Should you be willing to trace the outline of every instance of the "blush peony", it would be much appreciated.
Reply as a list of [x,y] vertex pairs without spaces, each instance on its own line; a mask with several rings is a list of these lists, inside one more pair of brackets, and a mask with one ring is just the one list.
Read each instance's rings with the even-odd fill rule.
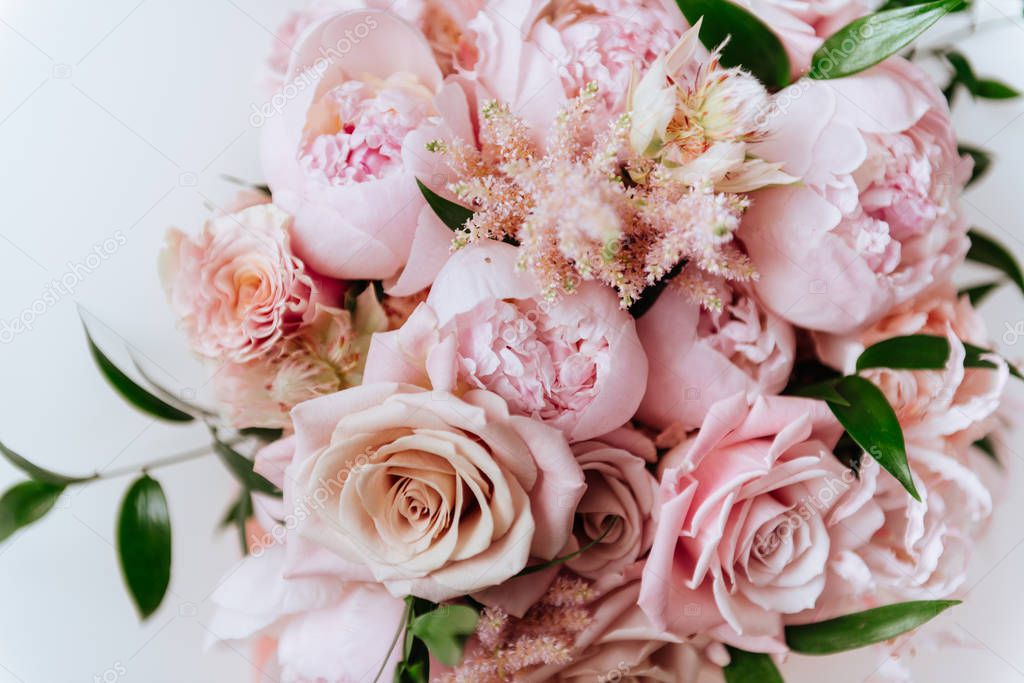
[[647,361],[639,342],[633,320],[619,305],[612,291],[595,283],[585,283],[578,292],[550,305],[542,299],[539,286],[529,274],[516,271],[517,250],[509,245],[491,241],[468,247],[454,254],[439,274],[426,301],[400,330],[373,337],[365,375],[368,381],[400,381],[446,391],[485,389],[503,397],[513,413],[537,418],[564,431],[574,441],[594,438],[625,424],[637,409],[647,380]]
[[803,187],[772,188],[755,194],[739,232],[760,275],[755,291],[777,314],[802,327],[842,335],[877,320],[893,306],[905,302],[941,280],[962,261],[968,247],[966,219],[957,199],[969,174],[970,164],[959,158],[946,104],[923,72],[897,57],[868,71],[843,79],[825,82],[801,81],[776,95],[775,135],[754,147],[755,153],[767,160],[784,162],[782,170],[803,180]]

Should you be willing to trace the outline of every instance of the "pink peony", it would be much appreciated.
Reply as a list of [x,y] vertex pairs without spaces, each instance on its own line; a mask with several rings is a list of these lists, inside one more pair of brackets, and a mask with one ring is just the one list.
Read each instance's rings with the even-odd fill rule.
[[452,236],[428,210],[416,184],[416,173],[433,182],[424,138],[411,134],[425,128],[450,130],[442,121],[453,121],[461,134],[469,127],[467,102],[456,84],[442,87],[442,74],[423,35],[391,14],[377,11],[357,11],[331,16],[307,31],[291,63],[288,83],[283,87],[281,111],[269,112],[263,125],[263,166],[276,203],[295,215],[295,251],[320,272],[343,279],[386,279],[398,276],[410,261],[416,276],[403,293],[409,294],[428,285],[439,264],[437,252],[446,250]]
[[990,346],[984,323],[966,297],[958,297],[952,284],[947,283],[929,290],[918,297],[895,308],[874,324],[853,334],[842,336],[819,334],[815,336],[819,356],[828,364],[844,372],[853,372],[859,355],[867,347],[891,337],[921,334],[945,337],[950,341],[951,353],[944,369],[914,371],[882,369],[867,370],[862,373],[880,387],[893,407],[908,438],[930,438],[936,435],[952,435],[965,430],[969,441],[979,437],[987,430],[986,421],[998,408],[1009,374],[1006,362],[994,354],[989,358],[995,365],[994,369],[964,367],[965,343],[985,348]]
[[[471,391],[460,397],[398,384],[367,384],[301,404],[292,413],[296,436],[295,458],[284,473],[285,504],[296,523],[288,548],[294,575],[328,572],[347,577],[370,576],[397,596],[415,595],[437,602],[503,583],[525,567],[530,557],[549,561],[566,545],[571,529],[571,516],[584,489],[583,475],[561,433],[531,419],[510,415],[503,399],[489,392]],[[273,464],[263,462],[261,472]]]
[[234,362],[245,362],[268,354],[283,337],[295,331],[314,314],[317,301],[330,302],[336,294],[336,287],[313,276],[291,251],[290,240],[291,218],[275,205],[263,204],[209,220],[195,240],[176,230],[169,231],[160,262],[161,279],[172,307],[196,352],[210,358]]
[[776,188],[756,193],[739,232],[761,276],[755,290],[776,313],[802,327],[843,335],[878,319],[893,306],[908,300],[946,276],[962,259],[967,250],[966,223],[957,199],[969,172],[969,164],[958,156],[947,107],[934,85],[916,68],[898,57],[856,76],[827,82],[801,81],[777,95],[776,135],[755,146],[755,153],[769,161],[784,161],[783,171],[803,179],[803,187]]
[[211,640],[232,645],[266,636],[271,637],[272,663],[280,671],[276,681],[317,681],[323,683],[348,683],[372,680],[384,664],[384,680],[392,680],[402,649],[395,647],[388,657],[388,647],[404,615],[405,604],[378,584],[346,582],[327,576],[291,578],[285,576],[285,548],[280,545],[271,545],[259,554],[247,557],[229,571],[212,596],[215,612],[207,627]]
[[822,402],[786,397],[760,397],[751,403],[740,395],[715,403],[696,438],[672,450],[662,462],[661,502],[654,543],[644,571],[640,605],[656,624],[665,624],[672,616],[672,603],[689,592],[711,589],[718,610],[733,633],[732,640],[761,651],[783,651],[782,617],[814,608],[825,591],[831,558],[878,528],[877,515],[868,514],[868,497],[858,495],[861,483],[831,452],[842,430]]
[[669,10],[658,3],[639,0],[559,0],[552,3],[552,10],[534,25],[532,37],[546,55],[556,63],[566,96],[573,97],[590,83],[595,83],[609,110],[622,105],[634,74],[648,66],[657,56],[670,50],[682,32],[684,24],[678,9]]
[[713,288],[722,310],[712,311],[688,301],[684,293],[670,285],[650,310],[638,320],[637,327],[641,342],[646,350],[651,370],[644,399],[636,417],[644,423],[662,430],[674,426],[688,431],[700,427],[711,405],[738,392],[744,392],[751,396],[777,394],[785,387],[792,369],[795,351],[795,333],[789,324],[763,307],[754,295],[741,286],[716,281]]
[[502,396],[513,413],[533,417],[562,430],[574,441],[593,438],[625,424],[633,415],[642,396],[647,377],[647,361],[638,340],[632,318],[620,308],[612,291],[595,283],[585,283],[578,292],[551,305],[543,301],[534,278],[516,270],[517,248],[490,240],[464,249],[453,255],[436,279],[426,302],[399,331],[374,336],[365,373],[368,381],[400,381],[445,391],[484,389]]

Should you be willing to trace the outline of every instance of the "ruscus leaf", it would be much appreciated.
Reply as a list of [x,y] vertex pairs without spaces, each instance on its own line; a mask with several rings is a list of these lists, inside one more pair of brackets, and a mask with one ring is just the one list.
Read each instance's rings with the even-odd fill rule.
[[898,8],[882,10],[854,20],[826,39],[813,56],[809,76],[814,79],[823,80],[840,78],[858,73],[894,55],[909,44],[941,18],[963,4],[963,0],[935,0],[935,1]]
[[4,541],[17,531],[37,521],[52,509],[65,487],[60,485],[38,481],[26,481],[15,485],[6,491],[0,499],[0,542]]
[[774,662],[768,654],[760,653],[753,653],[727,646],[730,657],[730,664],[723,668],[723,673],[726,683],[784,683],[783,679]]
[[863,647],[888,640],[919,627],[950,607],[960,604],[958,600],[938,600],[907,602],[884,606],[816,623],[785,627],[786,644],[795,652],[811,655],[827,655]]
[[123,577],[138,611],[143,619],[152,615],[161,604],[170,582],[172,545],[170,520],[167,502],[161,485],[148,475],[143,475],[132,484],[124,497],[119,514],[117,533],[117,548]]

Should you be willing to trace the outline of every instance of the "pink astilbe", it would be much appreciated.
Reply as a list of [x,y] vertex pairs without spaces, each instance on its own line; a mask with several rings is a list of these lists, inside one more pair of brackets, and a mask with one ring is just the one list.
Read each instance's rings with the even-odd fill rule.
[[616,289],[625,308],[637,301],[645,289],[688,264],[688,268],[734,280],[748,280],[757,276],[749,260],[731,241],[748,203],[745,196],[715,191],[713,183],[669,173],[636,154],[629,145],[630,116],[622,116],[598,132],[590,126],[598,99],[598,88],[591,83],[559,113],[543,148],[536,144],[526,123],[511,113],[508,107],[492,101],[481,106],[479,147],[462,140],[433,141],[427,149],[444,154],[459,179],[448,188],[476,212],[456,238],[456,248],[484,239],[514,241],[520,245],[519,267],[531,272],[540,282],[545,298],[551,301],[577,290],[582,280],[596,280]]
[[497,683],[513,680],[518,673],[543,665],[564,665],[571,662],[574,644],[578,635],[591,624],[592,616],[586,605],[596,597],[590,583],[573,575],[563,573],[556,578],[542,598],[519,619],[510,616],[500,608],[488,607],[481,613],[474,638],[461,665],[440,679],[440,683]]

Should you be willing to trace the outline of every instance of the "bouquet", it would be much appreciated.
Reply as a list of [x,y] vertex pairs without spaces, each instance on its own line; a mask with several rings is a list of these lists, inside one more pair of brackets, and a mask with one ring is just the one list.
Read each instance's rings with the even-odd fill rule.
[[[244,557],[213,594],[212,640],[251,649],[265,682],[693,681],[704,670],[720,670],[729,683],[781,681],[788,656],[876,647],[889,674],[903,675],[890,652],[957,600],[972,549],[992,513],[1001,437],[1011,426],[1002,395],[1018,368],[997,353],[975,306],[1004,282],[1024,289],[1022,272],[999,242],[968,227],[959,196],[988,163],[984,151],[957,145],[948,104],[961,90],[986,99],[1017,96],[1010,86],[978,76],[952,45],[914,51],[910,43],[964,0],[913,2],[710,0],[328,0],[289,15],[270,57],[267,102],[253,108],[249,123],[260,128],[265,185],[248,186],[196,231],[169,231],[159,273],[189,347],[209,366],[213,397],[205,406],[115,362],[89,338],[97,366],[131,405],[168,422],[206,424],[211,448],[153,462],[129,485],[118,517],[118,553],[128,591],[143,619],[157,610],[169,585],[172,543],[167,501],[154,470],[214,453],[239,482],[223,523],[238,530]],[[53,472],[2,445],[2,454],[29,477],[0,498],[0,540],[43,516],[64,490],[96,479]],[[953,277],[968,258],[999,274],[995,279],[958,291]],[[950,77],[942,91],[910,57],[945,62]]]

